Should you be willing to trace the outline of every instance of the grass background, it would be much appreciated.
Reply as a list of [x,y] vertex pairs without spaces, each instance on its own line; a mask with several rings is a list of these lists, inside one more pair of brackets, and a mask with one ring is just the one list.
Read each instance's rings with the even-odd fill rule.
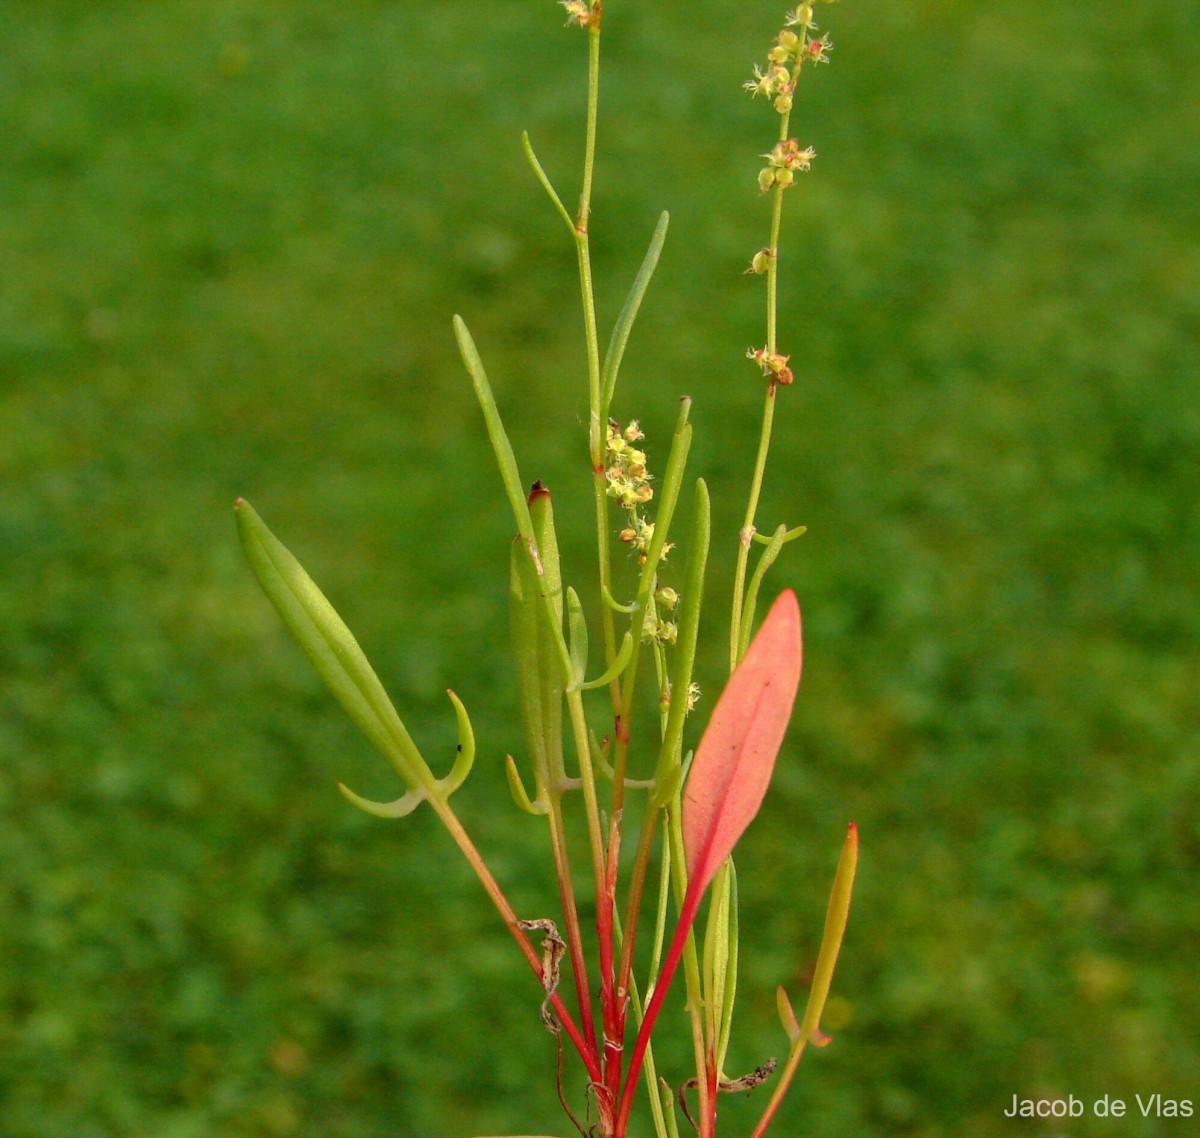
[[[229,506],[246,494],[342,608],[431,758],[452,749],[451,684],[473,710],[482,758],[458,802],[520,912],[552,911],[541,828],[510,808],[498,760],[521,746],[506,655],[507,511],[448,326],[461,310],[483,349],[526,474],[551,482],[573,577],[590,572],[573,257],[518,150],[526,126],[568,201],[577,183],[584,45],[550,2],[179,0],[11,0],[0,15],[0,1061],[0,1134],[7,1138],[362,1138],[566,1130],[552,1092],[553,1045],[537,1024],[538,991],[429,816],[386,825],[348,809],[333,783],[387,796],[395,786],[292,647],[241,562]],[[836,46],[833,66],[805,79],[794,123],[820,157],[787,211],[782,339],[802,378],[785,395],[762,519],[810,526],[774,572],[806,607],[806,673],[794,729],[768,805],[744,843],[742,1023],[729,1066],[746,1071],[783,1047],[771,994],[781,980],[802,998],[842,828],[856,818],[865,842],[859,888],[830,1018],[836,1046],[808,1057],[779,1134],[987,1138],[1028,1128],[1002,1116],[1013,1094],[1199,1098],[1200,780],[1197,678],[1200,481],[1197,7],[1179,0],[1139,4],[854,0],[819,13]],[[660,470],[677,395],[694,395],[694,459],[718,496],[714,597],[727,586],[761,396],[744,348],[762,341],[762,283],[741,273],[768,223],[753,180],[775,120],[738,89],[781,16],[770,3],[609,4],[594,247],[603,321],[612,320],[660,209],[672,210],[670,242],[627,360],[618,413],[641,416]],[[1140,1119],[1078,1121],[1058,1134],[1186,1134],[1188,1121]],[[720,603],[710,609],[706,688],[720,682]],[[747,1132],[761,1094],[723,1108],[734,1133]]]

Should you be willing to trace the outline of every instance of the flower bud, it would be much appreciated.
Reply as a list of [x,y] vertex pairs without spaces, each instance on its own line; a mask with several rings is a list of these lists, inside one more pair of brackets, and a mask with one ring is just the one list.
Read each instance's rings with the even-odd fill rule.
[[798,26],[804,28],[814,27],[813,18],[813,6],[811,2],[803,2],[793,12],[788,14],[785,22],[790,26]]

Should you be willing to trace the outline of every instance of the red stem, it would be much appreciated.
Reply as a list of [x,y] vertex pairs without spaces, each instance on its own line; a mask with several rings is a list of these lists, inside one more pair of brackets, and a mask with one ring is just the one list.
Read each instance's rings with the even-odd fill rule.
[[555,805],[550,812],[551,839],[573,975],[581,1018],[582,1032],[594,1054],[598,1053],[586,964],[570,867],[560,816]]
[[[534,973],[540,980],[542,975],[541,957],[519,925],[517,916],[451,807],[444,801],[431,797],[430,804],[437,813],[473,869]],[[592,1080],[599,1083],[603,1077],[595,1046],[584,1038],[559,995],[555,992],[550,1002],[564,1030],[579,1054]]]
[[716,1130],[717,1096],[718,1074],[716,1069],[715,1040],[710,1040],[707,1056],[706,1073],[707,1097],[705,1114],[701,1121],[700,1133],[702,1138],[714,1138]]
[[703,890],[696,890],[690,884],[681,907],[680,917],[636,1039],[620,1100],[616,1128],[616,1135],[623,1135],[627,1124],[638,1077],[640,1073],[651,1034],[666,995],[684,951],[688,936],[698,911]]
[[623,927],[623,940],[617,975],[617,991],[619,1003],[619,1031],[622,1039],[624,1036],[632,962],[650,852],[658,813],[657,809],[648,808],[644,819],[630,882]]
[[608,852],[602,891],[597,900],[597,927],[600,961],[601,999],[604,1039],[604,1082],[610,1111],[619,1094],[623,1053],[623,999],[619,998],[615,989],[614,931],[614,912],[620,838],[620,816],[614,814],[609,831]]

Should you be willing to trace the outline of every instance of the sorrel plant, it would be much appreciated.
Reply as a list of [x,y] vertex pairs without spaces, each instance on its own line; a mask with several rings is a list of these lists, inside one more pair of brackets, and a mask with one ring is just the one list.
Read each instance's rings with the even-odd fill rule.
[[[452,328],[479,403],[515,522],[510,574],[511,636],[533,791],[531,795],[512,755],[505,762],[514,801],[523,811],[545,818],[561,904],[558,920],[517,914],[450,803],[471,770],[477,745],[463,701],[450,691],[460,736],[457,756],[447,776],[435,777],[352,634],[308,575],[243,499],[235,507],[246,555],[267,595],[351,718],[392,764],[408,788],[398,799],[381,804],[341,787],[349,801],[380,818],[400,818],[427,802],[471,866],[541,987],[541,1020],[559,1040],[558,1091],[564,1108],[581,1133],[626,1138],[636,1089],[644,1084],[657,1138],[677,1138],[679,1109],[705,1138],[716,1135],[718,1096],[764,1084],[775,1072],[773,1060],[748,1075],[732,1077],[725,1071],[739,961],[737,887],[731,852],[762,803],[787,727],[801,674],[801,614],[793,591],[783,590],[752,637],[764,574],[803,527],[759,533],[757,515],[778,400],[796,378],[776,335],[783,202],[815,157],[789,133],[793,103],[801,77],[829,59],[830,41],[817,33],[811,2],[794,9],[747,87],[773,104],[779,131],[757,180],[770,206],[769,236],[748,270],[765,278],[765,343],[747,354],[761,373],[764,395],[762,426],[737,551],[729,626],[729,677],[697,746],[685,753],[686,721],[700,694],[693,677],[710,539],[710,497],[703,478],[693,483],[682,573],[671,554],[691,437],[690,398],[683,397],[664,472],[654,486],[637,421],[612,419],[622,356],[666,236],[668,214],[663,214],[605,349],[600,348],[589,243],[603,16],[601,0],[563,0],[569,22],[587,33],[589,75],[582,187],[576,212],[569,212],[524,135],[524,153],[568,232],[577,254],[587,361],[588,461],[594,501],[598,611],[589,620],[576,589],[563,583],[550,489],[523,481],[479,353],[465,322],[455,315]],[[799,1021],[782,987],[776,995],[789,1052],[751,1137],[766,1133],[806,1046],[827,1044],[819,1024],[845,926],[857,855],[857,834],[850,824],[840,858],[807,1007]],[[670,1083],[658,1073],[652,1042],[667,991],[682,965],[695,1071]],[[584,1101],[572,1107],[561,1080],[564,1036],[587,1071]],[[578,885],[568,853],[568,824],[586,828],[591,866]],[[612,555],[624,544],[635,565],[633,595],[619,598]],[[576,888],[594,896],[595,928],[583,928]],[[634,977],[638,935],[650,940],[645,982]],[[659,715],[639,710],[639,685],[652,687]],[[599,627],[599,661],[589,679],[589,630]],[[647,905],[652,863],[657,857],[656,901]],[[631,868],[621,873],[621,849],[633,841]],[[625,811],[627,796],[645,797],[641,811]],[[569,737],[574,771],[569,774],[563,736]],[[696,921],[707,898],[707,916],[699,933]],[[581,810],[567,814],[578,790]],[[641,815],[635,834],[624,823]]]

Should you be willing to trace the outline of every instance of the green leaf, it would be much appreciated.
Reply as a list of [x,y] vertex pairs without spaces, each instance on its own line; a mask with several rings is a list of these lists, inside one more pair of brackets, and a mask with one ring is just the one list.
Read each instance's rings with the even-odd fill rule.
[[[519,537],[512,542],[510,562],[510,624],[513,655],[518,684],[519,705],[526,741],[533,767],[536,799],[544,802],[552,780],[547,740],[561,737],[561,710],[556,720],[553,716],[553,706],[547,707],[543,700],[540,625],[543,619],[538,591],[538,580],[525,542]],[[544,721],[548,710],[552,715],[551,724]]]
[[544,170],[534,151],[527,131],[522,133],[522,146],[526,157],[538,180],[545,190],[573,237],[577,235],[575,223],[566,209]]
[[729,874],[729,899],[727,905],[726,924],[727,955],[724,974],[724,991],[721,997],[721,1011],[720,1026],[717,1039],[717,1072],[722,1075],[731,1034],[732,1020],[738,977],[739,951],[739,907],[736,869],[733,860],[729,859],[727,863]]
[[819,1023],[828,995],[847,922],[858,858],[858,836],[856,824],[852,823],[848,827],[831,892],[822,939],[804,1018],[800,1028],[801,1036],[817,1046],[824,1046],[831,1040],[820,1031]]
[[239,536],[251,567],[265,593],[313,665],[355,723],[392,764],[413,790],[431,791],[437,782],[399,717],[368,660],[349,629],[294,556],[275,537],[247,501],[238,498],[235,507]]
[[634,639],[630,632],[626,630],[622,643],[612,664],[602,675],[593,680],[574,685],[571,690],[592,690],[607,686],[623,672],[632,657],[634,646]]
[[697,479],[696,498],[678,624],[678,636],[671,679],[672,698],[654,777],[658,787],[654,796],[656,804],[665,805],[673,794],[679,778],[683,731],[687,712],[687,699],[692,680],[711,531],[711,513],[708,489],[703,479]]
[[453,690],[448,690],[448,695],[455,709],[458,729],[457,757],[451,771],[439,783],[447,797],[460,787],[468,776],[473,765],[476,752],[476,744],[472,726],[464,705]]
[[727,859],[714,879],[703,945],[703,975],[705,990],[705,1009],[708,1021],[707,1034],[716,1051],[716,1070],[721,1075],[725,1052],[722,1040],[727,1043],[733,1007],[733,997],[736,987],[736,953],[737,919],[735,879],[732,859]]
[[749,583],[742,611],[740,642],[738,646],[738,659],[745,655],[754,623],[755,614],[760,587],[767,571],[776,560],[783,546],[806,532],[806,527],[797,527],[789,531],[782,523],[769,540],[756,533],[755,540],[767,545],[761,556]]
[[484,417],[485,423],[519,533],[529,543],[534,544],[533,527],[515,455],[500,417],[493,393],[480,357],[470,333],[461,317],[456,314],[453,318],[453,327],[463,361],[469,374]]
[[522,781],[513,756],[507,754],[505,766],[508,783],[514,801],[521,810],[533,815],[544,815],[548,813],[549,806],[541,796],[531,800]]
[[647,252],[616,323],[605,356],[603,369],[601,411],[602,417],[606,417],[614,395],[619,369],[632,328],[651,278],[655,270],[664,244],[669,222],[669,215],[665,210],[659,218]]
[[342,783],[338,783],[338,790],[352,804],[366,813],[383,819],[397,819],[411,814],[429,795],[422,789],[412,790],[394,801],[383,803],[363,797]]
[[572,689],[584,687],[588,653],[588,631],[581,601],[573,588],[567,587],[567,606],[570,654],[572,669]]

